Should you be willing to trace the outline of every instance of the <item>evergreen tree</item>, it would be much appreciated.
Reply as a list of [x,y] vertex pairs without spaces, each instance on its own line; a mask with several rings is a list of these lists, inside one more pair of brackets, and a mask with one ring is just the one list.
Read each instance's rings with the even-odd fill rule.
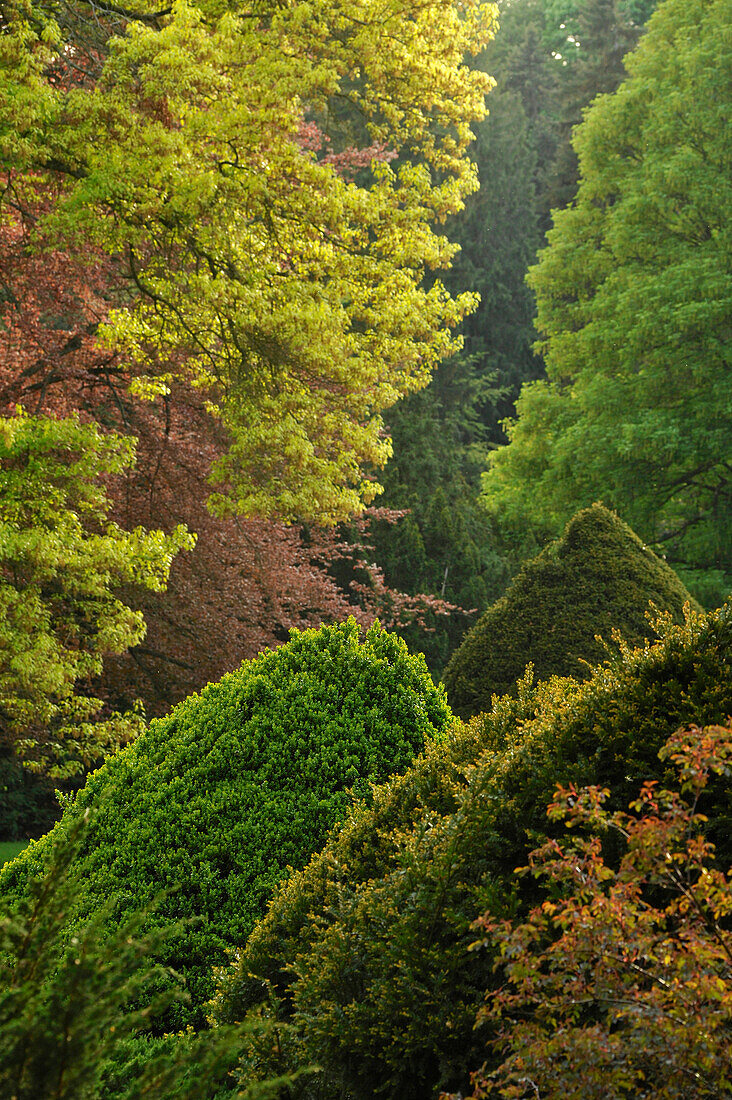
[[546,207],[563,209],[571,202],[577,189],[578,177],[578,159],[571,140],[574,128],[582,121],[583,113],[598,94],[614,92],[626,74],[622,60],[636,44],[643,29],[624,12],[619,0],[585,0],[562,30],[571,37],[563,57],[568,63],[559,67],[561,91],[557,149],[548,184]]
[[583,176],[575,206],[556,214],[548,246],[530,277],[538,297],[538,323],[550,379],[524,387],[509,445],[494,454],[485,481],[485,502],[502,523],[554,534],[576,509],[600,498],[619,512],[644,539],[664,553],[702,603],[717,604],[728,593],[732,559],[732,511],[730,504],[732,418],[729,379],[731,169],[725,115],[732,73],[727,4],[721,0],[667,1],[658,9],[636,51],[627,58],[629,76],[615,94],[598,98],[575,137]]
[[105,934],[162,895],[159,905],[145,915],[144,928],[167,930],[152,957],[186,978],[190,1003],[171,1005],[163,1030],[202,1024],[212,987],[212,970],[226,960],[227,952],[243,942],[264,910],[275,884],[294,867],[302,866],[354,803],[370,796],[370,785],[406,768],[429,740],[441,737],[452,717],[442,692],[430,679],[422,659],[410,655],[402,641],[374,625],[362,639],[356,622],[293,634],[288,643],[264,654],[179,704],[166,718],[153,721],[137,740],[93,773],[54,829],[0,871],[0,894],[21,901],[31,896],[54,851],[89,809],[94,815],[69,871],[75,885],[73,904],[66,907],[66,939],[102,909]]

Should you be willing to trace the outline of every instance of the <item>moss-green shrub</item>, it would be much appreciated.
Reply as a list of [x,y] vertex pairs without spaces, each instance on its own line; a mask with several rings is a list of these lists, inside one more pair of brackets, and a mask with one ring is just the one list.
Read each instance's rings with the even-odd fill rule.
[[463,718],[490,709],[492,695],[510,692],[530,661],[539,680],[555,675],[586,678],[588,665],[602,660],[604,650],[596,635],[608,640],[615,629],[633,646],[653,634],[646,616],[651,601],[660,611],[670,611],[681,622],[685,602],[693,599],[675,573],[643,543],[615,514],[598,504],[577,513],[560,538],[523,566],[503,597],[490,607],[467,635],[449,662],[443,677],[451,707]]
[[262,655],[178,705],[167,718],[152,722],[147,732],[94,773],[50,836],[33,846],[0,873],[0,892],[22,893],[42,869],[53,833],[66,831],[87,806],[96,810],[75,869],[79,894],[71,922],[80,921],[113,896],[111,923],[147,906],[163,891],[172,891],[150,919],[159,925],[191,917],[198,922],[178,931],[157,960],[185,974],[192,999],[192,1015],[181,1009],[167,1023],[176,1025],[201,1019],[201,1008],[211,992],[211,968],[226,961],[226,948],[243,944],[287,866],[301,867],[351,805],[354,796],[368,793],[369,783],[405,769],[425,742],[443,731],[451,717],[442,692],[431,681],[422,658],[410,655],[402,641],[374,626],[361,641],[358,625],[352,619],[346,624],[298,633],[285,646]]
[[[215,1014],[222,1020],[240,1019],[268,999],[283,1022],[282,1067],[315,1064],[324,1068],[310,1092],[304,1083],[295,1096],[368,1100],[378,1095],[406,1100],[430,1100],[441,1088],[467,1091],[469,1072],[485,1059],[486,1034],[474,1029],[477,1010],[495,978],[489,951],[470,952],[472,920],[489,908],[498,916],[536,901],[536,883],[513,876],[540,834],[556,830],[545,814],[557,782],[610,786],[613,807],[625,807],[643,780],[665,776],[656,752],[680,725],[719,723],[732,711],[732,606],[706,616],[691,614],[684,626],[665,619],[658,643],[632,652],[627,646],[585,682],[555,679],[497,701],[492,711],[455,730],[444,744],[430,747],[407,772],[376,791],[372,807],[359,806],[307,867],[280,887],[264,919],[255,927],[239,960],[223,975]],[[721,865],[732,860],[732,790],[719,779],[702,796]],[[246,1064],[271,1072],[281,1066],[260,1047]]]

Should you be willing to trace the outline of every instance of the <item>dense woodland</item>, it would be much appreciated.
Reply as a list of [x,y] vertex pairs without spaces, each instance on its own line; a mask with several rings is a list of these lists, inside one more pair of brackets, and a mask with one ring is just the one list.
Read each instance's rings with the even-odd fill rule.
[[0,1100],[271,1097],[304,1100],[621,1097],[720,1099],[732,1091],[732,853],[732,393],[729,344],[732,183],[728,110],[732,81],[730,0],[350,0],[0,1],[0,839],[40,838],[0,871]]

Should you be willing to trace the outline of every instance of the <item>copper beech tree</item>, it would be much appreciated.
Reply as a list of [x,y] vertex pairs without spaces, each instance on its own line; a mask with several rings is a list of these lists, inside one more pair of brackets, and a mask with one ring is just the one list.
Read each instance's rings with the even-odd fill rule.
[[[427,605],[446,612],[450,606],[441,601],[404,596],[387,587],[366,546],[343,541],[336,529],[289,525],[266,519],[213,515],[207,506],[210,467],[226,448],[227,431],[206,406],[207,394],[177,382],[151,402],[129,392],[133,376],[116,353],[100,346],[96,335],[120,282],[113,261],[101,253],[87,255],[83,263],[59,249],[35,254],[22,221],[0,227],[1,319],[5,335],[0,348],[0,415],[11,416],[19,404],[29,416],[65,418],[77,412],[82,420],[136,440],[137,461],[106,478],[114,518],[123,529],[138,527],[173,529],[181,523],[197,535],[196,546],[175,557],[165,591],[124,584],[125,603],[144,615],[148,630],[120,651],[107,651],[102,679],[95,682],[94,694],[106,700],[105,714],[127,710],[140,698],[148,714],[161,713],[178,700],[266,647],[286,640],[289,627],[304,628],[353,615],[366,626],[378,616],[387,627],[418,617]],[[366,537],[369,519],[360,522]]]
[[[373,499],[379,490],[372,472],[390,453],[380,414],[400,396],[425,384],[435,363],[455,345],[448,331],[473,304],[469,295],[453,301],[436,278],[422,286],[425,270],[447,266],[454,250],[434,229],[476,185],[467,153],[470,120],[481,117],[488,80],[463,63],[492,33],[493,10],[473,0],[429,0],[416,9],[402,0],[279,4],[176,3],[164,9],[142,0],[121,7],[103,0],[11,1],[0,10],[0,247],[2,251],[0,412],[66,420],[69,414],[136,442],[137,465],[88,470],[114,503],[113,517],[97,514],[93,523],[174,528],[182,522],[198,535],[196,550],[178,557],[167,593],[132,590],[135,576],[112,572],[106,581],[134,615],[144,613],[148,630],[103,646],[104,682],[94,688],[110,712],[141,697],[153,713],[298,627],[356,612],[368,623],[378,611],[386,623],[418,613],[419,602],[390,594],[366,547],[347,547],[334,532],[300,524],[336,524]],[[83,669],[87,679],[101,672],[98,662]]]

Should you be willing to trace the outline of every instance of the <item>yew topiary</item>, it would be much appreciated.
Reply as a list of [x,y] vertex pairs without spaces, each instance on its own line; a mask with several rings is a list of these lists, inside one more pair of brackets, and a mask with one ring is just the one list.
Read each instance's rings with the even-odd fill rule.
[[646,616],[651,602],[660,611],[670,611],[677,621],[682,621],[684,603],[694,600],[671,568],[646,546],[621,519],[598,503],[575,514],[560,538],[523,566],[504,596],[485,612],[450,660],[443,677],[451,707],[464,718],[490,709],[492,696],[513,692],[528,663],[533,664],[536,678],[545,679],[555,675],[586,679],[590,665],[603,659],[604,647],[598,636],[608,640],[615,629],[633,646],[655,636]]
[[44,869],[55,835],[65,833],[88,807],[95,812],[73,871],[79,887],[68,930],[112,899],[109,927],[158,900],[149,921],[153,927],[194,918],[164,943],[158,961],[185,975],[192,1001],[190,1009],[177,1005],[165,1026],[199,1022],[211,989],[212,968],[227,961],[227,948],[242,945],[287,867],[301,868],[356,799],[369,795],[370,783],[404,770],[428,740],[440,735],[451,718],[442,690],[434,686],[421,656],[411,656],[402,640],[373,626],[362,640],[357,623],[349,623],[293,634],[290,641],[275,651],[268,651],[183,702],[92,775],[52,833],[29,849],[0,873],[0,893],[23,894]]
[[[689,614],[683,626],[659,617],[657,643],[634,650],[625,646],[581,684],[568,678],[520,685],[516,697],[502,696],[489,712],[453,728],[444,742],[430,746],[403,775],[376,789],[372,805],[359,805],[305,868],[283,883],[234,964],[221,977],[214,1015],[223,1023],[266,1012],[282,1024],[278,1046],[253,1042],[242,1063],[242,1077],[318,1066],[318,1074],[300,1082],[289,1094],[298,1100],[372,1100],[376,1095],[411,1100],[435,1100],[442,1090],[468,1092],[470,1072],[486,1058],[486,1043],[500,1062],[490,1029],[474,1026],[487,992],[496,988],[495,953],[470,949],[478,937],[471,923],[487,910],[497,919],[526,912],[545,897],[531,877],[514,875],[541,837],[562,831],[546,814],[557,784],[610,788],[609,810],[623,809],[646,779],[666,785],[673,768],[657,754],[678,728],[723,722],[732,711],[732,603],[708,615]],[[732,793],[727,776],[715,776],[701,794],[699,808],[707,817],[707,839],[715,844],[719,868],[726,869],[732,859]],[[608,859],[618,855],[608,843]]]

